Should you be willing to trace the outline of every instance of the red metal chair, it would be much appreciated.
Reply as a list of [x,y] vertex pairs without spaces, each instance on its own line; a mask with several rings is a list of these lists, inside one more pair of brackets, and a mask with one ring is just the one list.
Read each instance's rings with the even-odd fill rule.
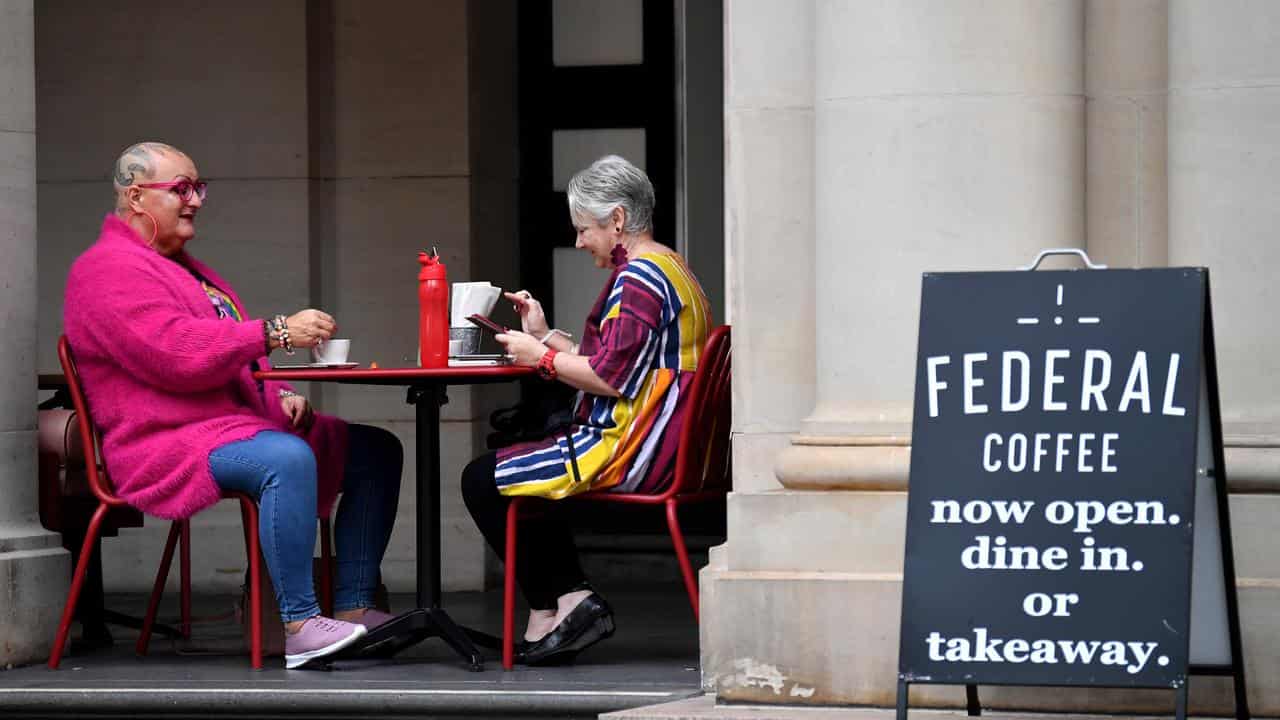
[[724,325],[714,329],[709,336],[690,388],[689,414],[679,439],[673,482],[666,490],[656,494],[625,493],[602,491],[583,493],[568,500],[554,501],[528,497],[514,497],[508,507],[506,528],[502,662],[505,670],[513,667],[514,643],[516,542],[520,510],[530,502],[586,502],[665,506],[667,522],[695,619],[700,615],[697,582],[677,516],[679,506],[723,498],[731,486],[730,447],[731,394],[730,389],[731,367],[730,326]]
[[[80,435],[85,452],[85,465],[90,489],[100,502],[89,523],[48,664],[51,669],[58,669],[74,616],[92,549],[99,536],[104,519],[112,508],[127,506],[126,501],[116,496],[101,460],[100,446],[67,339],[61,336],[58,345],[59,357],[77,415]],[[181,630],[189,637],[191,624],[190,554],[190,526],[188,520],[174,520],[171,526],[140,636],[135,648],[138,655],[146,654],[175,547],[180,541],[181,593]],[[224,492],[223,499],[234,499],[240,501],[249,569],[249,613],[252,668],[262,668],[262,642],[260,564],[261,560],[258,532],[258,507],[251,497],[242,493]],[[332,567],[329,519],[321,518],[322,549],[325,569]],[[332,586],[326,571],[322,577],[322,596],[332,608]]]

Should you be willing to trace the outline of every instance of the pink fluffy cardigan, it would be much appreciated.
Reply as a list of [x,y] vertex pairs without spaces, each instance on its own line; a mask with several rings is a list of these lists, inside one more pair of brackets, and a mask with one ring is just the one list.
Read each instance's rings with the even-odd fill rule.
[[[243,314],[243,306],[227,282],[184,251],[171,260],[153,251],[124,221],[108,214],[97,242],[72,264],[65,297],[64,326],[102,443],[104,459],[117,494],[131,505],[161,518],[186,518],[218,501],[222,492],[211,477],[209,452],[224,444],[247,439],[264,430],[291,431],[278,399],[278,390],[288,386],[269,380],[261,391],[252,376],[251,362],[266,370],[263,320],[232,321],[218,318],[208,297],[188,266],[229,295]],[[347,426],[342,420],[320,414],[305,438],[317,456],[319,514],[328,515],[341,484],[347,449]]]

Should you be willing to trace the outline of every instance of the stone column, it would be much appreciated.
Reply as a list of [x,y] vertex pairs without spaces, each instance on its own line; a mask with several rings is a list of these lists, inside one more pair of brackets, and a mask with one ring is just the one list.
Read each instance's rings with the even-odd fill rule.
[[725,6],[725,182],[728,321],[733,325],[734,365],[734,480],[736,492],[755,492],[779,488],[772,472],[772,461],[814,403],[815,362],[812,351],[815,337],[814,253],[814,219],[813,0],[790,3],[729,1]]
[[[1275,316],[1280,300],[1276,271],[1280,266],[1280,245],[1275,238],[1280,219],[1280,5],[1265,1],[1217,3],[1175,0],[1169,8],[1169,92],[1168,107],[1169,265],[1204,266],[1210,269],[1214,331],[1231,505],[1236,565],[1251,709],[1257,715],[1280,715],[1280,621],[1280,562],[1276,554],[1275,528],[1280,525],[1280,341]],[[1225,684],[1213,683],[1215,690],[1192,695],[1208,703],[1220,715],[1231,711]]]
[[69,554],[61,548],[59,536],[40,527],[37,510],[35,407],[36,403],[36,187],[34,63],[34,21],[32,0],[1,0],[0,5],[0,97],[6,98],[0,105],[0,244],[6,261],[0,267],[0,326],[5,328],[5,341],[0,347],[0,449],[0,561],[0,668],[44,659],[49,651],[68,584]]
[[[724,0],[724,160],[726,321],[732,325],[733,363],[733,505],[781,488],[773,472],[774,459],[813,406],[815,385],[814,202],[814,51],[814,1],[806,0],[785,3],[755,0]],[[700,573],[703,687],[715,691],[719,678],[737,660],[735,643],[742,630],[734,624],[745,605],[741,597],[754,578],[729,569],[729,557],[746,540],[731,529],[728,543],[711,549],[709,566]]]
[[[775,464],[783,490],[735,494],[729,505],[729,540],[722,554],[714,596],[716,614],[704,632],[704,681],[722,700],[794,704],[894,704],[902,550],[920,279],[923,271],[1000,270],[1024,265],[1042,248],[1082,245],[1084,212],[1083,1],[1032,2],[905,0],[893,3],[817,1],[813,10],[814,85],[814,235],[793,237],[792,245],[810,245],[814,254],[816,404]],[[960,704],[962,690],[924,687],[912,702]],[[777,23],[750,53],[780,59]],[[734,297],[764,293],[772,283],[731,288]],[[731,154],[739,142],[730,119],[727,141]],[[727,198],[729,218],[742,210],[732,193]],[[735,351],[735,388],[743,357],[741,344]],[[730,19],[726,36],[735,46],[737,25]],[[805,218],[807,207],[792,207],[792,217]],[[734,49],[729,50],[729,74],[736,72]]]
[[1166,99],[1168,86],[1168,0],[1086,0],[1085,60],[1087,169],[1086,192],[1088,251],[1093,260],[1114,267],[1159,267],[1167,263]]

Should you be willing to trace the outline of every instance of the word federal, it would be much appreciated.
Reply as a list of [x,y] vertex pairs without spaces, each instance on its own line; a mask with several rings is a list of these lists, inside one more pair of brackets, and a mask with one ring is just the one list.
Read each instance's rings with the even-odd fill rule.
[[[1152,414],[1152,398],[1148,354],[1138,350],[1128,365],[1127,377],[1117,399],[1112,383],[1113,356],[1106,350],[1088,348],[1078,355],[1067,349],[1046,349],[1043,358],[1043,373],[1037,378],[1040,394],[1038,406],[1047,412],[1066,412],[1077,399],[1080,412],[1109,412],[1108,393],[1112,396],[1116,412],[1125,413],[1134,405],[1144,414]],[[998,411],[1004,413],[1019,412],[1032,406],[1032,363],[1029,354],[1016,350],[1007,350],[1000,353]],[[965,415],[989,413],[998,398],[982,396],[994,371],[987,352],[974,352],[961,355],[960,385],[963,395],[963,411]],[[952,355],[939,355],[926,358],[927,386],[929,417],[938,418],[940,394],[952,387],[946,376],[946,367],[952,363]],[[1168,355],[1167,369],[1159,412],[1164,415],[1181,416],[1186,414],[1185,406],[1175,404],[1175,389],[1180,362],[1179,353],[1172,353]],[[1068,372],[1081,378],[1079,398],[1067,398],[1063,389]]]

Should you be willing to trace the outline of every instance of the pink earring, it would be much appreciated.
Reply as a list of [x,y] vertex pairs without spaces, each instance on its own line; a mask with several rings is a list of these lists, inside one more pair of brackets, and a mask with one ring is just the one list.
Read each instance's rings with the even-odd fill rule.
[[156,249],[156,242],[158,234],[158,224],[153,215],[145,211],[137,211],[133,212],[133,216],[142,215],[146,217],[151,221],[153,229],[151,238],[148,244],[152,249]]

